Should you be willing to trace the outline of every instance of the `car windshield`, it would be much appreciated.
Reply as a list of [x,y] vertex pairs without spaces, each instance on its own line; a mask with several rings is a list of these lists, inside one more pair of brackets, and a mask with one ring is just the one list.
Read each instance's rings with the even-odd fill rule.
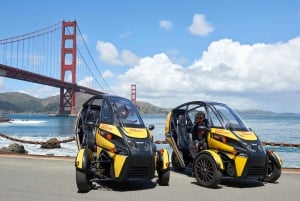
[[246,131],[250,130],[248,128],[239,115],[233,110],[229,107],[223,104],[214,104],[216,105],[212,105],[212,108],[208,111],[210,111],[210,117],[213,125],[217,127],[221,126],[227,129],[232,130],[242,131]]
[[130,101],[129,100],[118,97],[113,97],[111,100],[111,104],[113,109],[115,113],[115,120],[125,127],[134,127],[138,128],[140,127],[144,127],[144,123],[141,117],[140,116],[138,111],[135,105]]

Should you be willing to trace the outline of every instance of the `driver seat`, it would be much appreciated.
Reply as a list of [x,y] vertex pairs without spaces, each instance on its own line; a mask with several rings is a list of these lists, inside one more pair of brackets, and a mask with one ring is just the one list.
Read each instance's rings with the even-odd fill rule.
[[176,132],[177,134],[177,142],[179,149],[188,149],[189,141],[187,138],[186,131],[187,128],[185,117],[184,115],[180,115],[178,116]]

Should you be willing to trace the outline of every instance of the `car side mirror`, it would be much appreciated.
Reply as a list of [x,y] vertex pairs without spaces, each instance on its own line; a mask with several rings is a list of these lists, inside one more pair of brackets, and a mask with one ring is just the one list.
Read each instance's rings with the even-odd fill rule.
[[155,126],[151,124],[151,125],[148,126],[149,131],[150,130],[154,130]]

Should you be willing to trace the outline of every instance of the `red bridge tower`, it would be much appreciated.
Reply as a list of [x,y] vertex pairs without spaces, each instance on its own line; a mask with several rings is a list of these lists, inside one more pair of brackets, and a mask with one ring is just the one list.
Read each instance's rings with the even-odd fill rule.
[[73,85],[72,89],[68,89],[60,88],[60,106],[59,113],[62,114],[76,114],[75,99],[76,71],[76,21],[68,22],[63,21],[62,33],[61,54],[61,81],[65,81],[65,76],[67,71],[70,71],[72,79],[71,82]]
[[137,105],[136,98],[136,86],[137,85],[133,84],[131,86],[131,101],[136,105]]

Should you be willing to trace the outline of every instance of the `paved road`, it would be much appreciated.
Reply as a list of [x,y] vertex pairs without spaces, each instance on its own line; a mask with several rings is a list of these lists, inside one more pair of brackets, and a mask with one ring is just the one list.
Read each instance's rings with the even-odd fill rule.
[[156,185],[155,180],[149,182],[127,183],[122,184],[118,183],[109,182],[97,184],[97,188],[87,193],[77,193],[77,189],[75,181],[75,174],[74,159],[58,158],[45,158],[41,157],[35,158],[30,157],[8,156],[0,155],[0,201],[22,201],[26,200],[35,201],[107,201],[131,201],[135,200],[142,201],[152,201],[156,200],[171,201],[191,201],[195,200],[208,201],[215,201],[219,200],[226,201],[280,201],[284,200],[295,201],[300,201],[300,172],[283,172],[277,183],[272,184],[268,183],[261,185],[255,182],[245,182],[230,180],[226,180],[221,183],[217,189],[209,189],[197,185],[194,178],[190,177],[188,173],[182,174],[171,171],[170,186],[162,186]]

